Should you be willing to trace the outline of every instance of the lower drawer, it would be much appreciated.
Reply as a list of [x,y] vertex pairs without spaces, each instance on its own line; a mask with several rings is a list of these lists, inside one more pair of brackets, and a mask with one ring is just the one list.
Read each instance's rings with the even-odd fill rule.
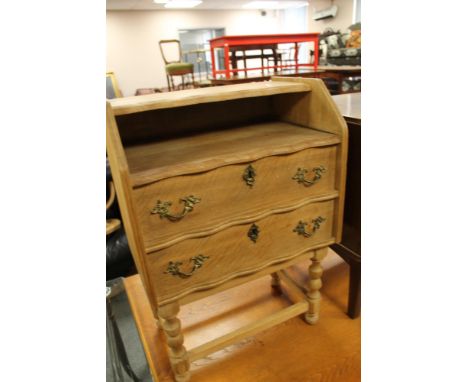
[[214,287],[233,278],[253,273],[273,264],[288,260],[309,250],[320,243],[330,241],[332,237],[334,200],[312,203],[290,212],[271,215],[253,223],[235,226],[206,237],[185,240],[165,249],[150,254],[148,260],[150,273],[158,300],[162,302],[175,298],[179,298],[192,292]]

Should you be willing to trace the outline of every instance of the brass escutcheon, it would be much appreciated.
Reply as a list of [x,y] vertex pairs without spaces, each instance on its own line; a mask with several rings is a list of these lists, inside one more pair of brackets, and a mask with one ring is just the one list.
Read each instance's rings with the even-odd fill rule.
[[306,174],[309,172],[307,169],[299,168],[298,169],[296,173],[292,179],[297,181],[298,183],[302,183],[303,185],[308,187],[315,184],[316,183],[322,178],[322,173],[326,172],[326,168],[322,165],[318,167],[314,167],[311,171],[314,173],[314,177],[310,180],[305,179]]
[[293,230],[293,232],[297,232],[299,236],[300,235],[301,235],[305,237],[311,237],[319,228],[320,230],[321,223],[322,223],[326,220],[323,216],[319,216],[315,219],[311,220],[312,226],[312,230],[310,233],[306,231],[306,226],[309,224],[300,220],[298,224]]
[[259,228],[254,222],[250,228],[247,235],[250,238],[251,242],[252,240],[255,244],[257,240],[260,232]]
[[161,219],[166,218],[171,221],[177,221],[182,219],[186,215],[194,209],[194,205],[200,202],[201,199],[191,195],[180,199],[180,202],[184,202],[184,207],[181,213],[174,215],[169,212],[169,208],[172,204],[172,202],[163,202],[158,199],[156,206],[151,210],[151,214],[159,214]]
[[251,164],[249,164],[244,171],[243,176],[243,178],[246,183],[249,187],[252,187],[255,181],[255,178],[256,174],[255,170]]
[[182,278],[186,278],[190,277],[194,274],[197,269],[201,268],[205,261],[205,260],[209,259],[209,256],[205,256],[201,254],[191,258],[190,261],[194,263],[190,272],[183,272],[178,268],[184,263],[180,262],[174,262],[170,261],[168,265],[167,270],[163,273],[168,274]]

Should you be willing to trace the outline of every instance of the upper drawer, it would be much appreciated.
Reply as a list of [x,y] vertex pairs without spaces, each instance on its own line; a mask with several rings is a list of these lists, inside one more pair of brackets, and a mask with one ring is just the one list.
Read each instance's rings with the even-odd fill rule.
[[[335,192],[335,172],[337,149],[336,145],[303,150],[293,154],[268,157],[249,163],[221,167],[211,171],[197,174],[173,177],[134,190],[135,203],[142,234],[147,251],[154,251],[173,244],[184,239],[204,234],[210,234],[232,225],[260,218],[273,210],[277,212],[303,202],[309,198],[324,196]],[[188,196],[197,198],[193,204]]]

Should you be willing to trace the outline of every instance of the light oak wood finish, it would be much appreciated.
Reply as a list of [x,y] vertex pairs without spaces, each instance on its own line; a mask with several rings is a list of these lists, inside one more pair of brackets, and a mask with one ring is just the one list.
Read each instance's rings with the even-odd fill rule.
[[[303,202],[307,199],[332,197],[338,195],[335,186],[335,174],[336,146],[324,147],[326,148],[303,150],[292,155],[267,157],[256,161],[222,167],[212,171],[169,178],[134,190],[136,208],[141,220],[141,228],[147,251],[152,252],[184,238],[195,237],[210,229],[212,233],[223,227],[227,227],[236,222],[246,221],[265,212],[280,209]],[[202,200],[195,204],[193,210],[179,221],[173,222],[150,212],[156,205],[158,200],[173,202],[169,210],[175,215],[184,209],[180,199],[192,194]],[[321,166],[326,169],[319,180],[312,186],[306,186],[293,178],[299,168],[309,169],[306,179],[312,179],[314,175],[311,170]],[[248,165],[252,166],[256,173],[254,184],[249,187],[243,177]]]
[[151,280],[149,279],[145,261],[145,253],[141,235],[134,211],[133,199],[130,191],[131,187],[129,176],[128,165],[120,139],[117,126],[111,105],[108,101],[106,107],[106,145],[110,167],[124,226],[129,246],[136,266],[148,295],[155,317],[157,317],[157,301],[152,291]]
[[248,337],[259,332],[263,331],[301,314],[307,311],[308,306],[306,302],[302,301],[294,304],[280,311],[254,322],[221,337],[215,339],[189,351],[189,357],[192,362],[222,349],[230,345],[239,341],[239,339]]
[[179,310],[179,304],[175,302],[163,306],[158,310],[159,314],[159,322],[161,327],[165,334],[167,343],[169,348],[169,355],[172,367],[174,369],[176,380],[178,382],[185,382],[190,379],[189,366],[189,358],[186,350],[183,344],[183,335],[181,331],[181,321],[176,317]]
[[[289,154],[314,147],[320,147],[338,144],[340,139],[335,135],[308,129],[282,122],[276,122],[258,123],[226,130],[203,133],[197,135],[172,139],[170,145],[166,141],[143,144],[126,148],[126,152],[133,185],[136,187],[176,176],[204,172],[224,166],[255,161],[267,157]],[[259,140],[263,142],[259,148]]]
[[[176,301],[187,294],[199,290],[209,289],[230,280],[253,273],[272,265],[292,259],[311,250],[321,243],[333,240],[332,229],[334,202],[330,201],[311,203],[288,213],[274,214],[255,222],[260,231],[257,242],[253,242],[247,236],[251,223],[236,226],[223,230],[216,234],[200,238],[185,240],[170,247],[159,251],[148,257],[149,276],[159,281],[155,286],[155,292],[158,296],[161,304]],[[191,277],[181,278],[166,272],[170,262],[181,262],[181,271],[190,271],[192,265],[191,258],[200,254],[209,257],[200,268],[195,271]],[[308,222],[320,216],[326,219],[311,237],[304,237],[293,231],[300,221]]]
[[310,324],[314,324],[318,322],[319,316],[320,300],[321,296],[320,293],[320,289],[322,286],[322,282],[321,278],[323,273],[321,262],[326,255],[327,249],[321,249],[320,251],[316,251],[312,259],[312,263],[309,268],[309,279],[308,286],[307,299],[309,303],[309,309],[305,316],[305,320]]
[[110,100],[115,116],[130,114],[159,109],[170,108],[205,103],[217,102],[242,98],[242,99],[261,96],[266,96],[278,94],[301,92],[306,92],[310,90],[308,86],[302,83],[294,83],[285,84],[277,82],[266,82],[258,84],[254,83],[239,84],[228,87],[202,88],[194,90],[183,90],[176,93],[164,93],[122,98]]
[[[307,258],[319,259],[324,250],[341,236],[342,202],[343,197],[347,138],[346,128],[327,91],[320,81],[276,79],[270,83],[236,85],[215,89],[199,89],[167,94],[158,94],[112,101],[108,106],[108,152],[121,208],[126,210],[123,218],[133,253],[155,315],[166,334],[172,368],[177,381],[189,380],[188,359],[200,357],[305,312],[316,321],[319,298],[316,273],[312,272],[308,295],[300,294],[300,288],[286,280],[283,286],[298,298],[296,303],[283,311],[265,317],[234,332],[200,345],[186,353],[177,313],[179,306],[270,274],[279,273],[275,280],[281,279],[280,271]],[[327,173],[307,179],[314,185],[306,187],[307,182],[295,173],[299,166],[310,170],[322,165],[327,167]],[[257,172],[254,183],[247,184],[242,173],[250,163]],[[157,200],[171,202],[170,213],[182,217],[167,219],[167,211],[155,208]],[[202,199],[193,199],[182,211],[176,200],[192,195]],[[188,123],[183,121],[185,115],[194,116]]]
[[304,94],[297,94],[292,97],[288,98],[280,96],[276,97],[276,106],[281,120],[322,131],[337,134],[341,139],[338,152],[337,160],[336,183],[336,188],[342,192],[342,197],[338,200],[335,212],[335,229],[337,242],[341,242],[344,206],[344,193],[346,181],[346,164],[348,152],[348,131],[346,123],[337,106],[329,94],[325,84],[320,80],[304,78],[291,78],[273,77],[273,81],[288,81],[306,83],[310,86],[311,92]]
[[[322,263],[324,268],[320,322],[313,326],[308,325],[298,316],[237,343],[191,363],[191,380],[195,382],[224,382],[228,381],[245,382],[287,382],[291,381],[330,382],[360,382],[360,319],[351,320],[344,312],[347,302],[348,269],[346,263],[337,255],[330,251]],[[208,297],[202,301],[184,305],[178,315],[184,327],[184,337],[188,352],[205,343],[272,314],[296,301],[290,294],[290,288],[285,287],[282,296],[272,298],[269,291],[270,275]],[[174,382],[165,346],[164,333],[155,326],[150,306],[138,276],[133,276],[124,280],[138,329],[152,373],[161,382]],[[309,258],[287,270],[289,274],[303,286],[308,277]]]
[[[290,299],[295,302],[302,301],[306,298],[306,293],[307,291],[303,288],[294,280],[283,270],[280,270],[277,274],[280,281],[280,285],[286,288],[286,292]],[[309,308],[307,305],[307,309]]]

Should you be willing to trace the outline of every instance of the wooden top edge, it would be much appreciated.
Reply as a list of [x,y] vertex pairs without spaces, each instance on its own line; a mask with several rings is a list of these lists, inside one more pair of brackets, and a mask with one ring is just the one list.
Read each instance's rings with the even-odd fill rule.
[[109,101],[115,115],[124,115],[153,110],[192,105],[196,104],[222,101],[261,96],[266,96],[287,93],[303,92],[310,91],[309,85],[305,83],[264,81],[266,82],[257,82],[229,85],[217,87],[190,89],[166,93],[160,93],[138,96],[120,98],[116,98]]

